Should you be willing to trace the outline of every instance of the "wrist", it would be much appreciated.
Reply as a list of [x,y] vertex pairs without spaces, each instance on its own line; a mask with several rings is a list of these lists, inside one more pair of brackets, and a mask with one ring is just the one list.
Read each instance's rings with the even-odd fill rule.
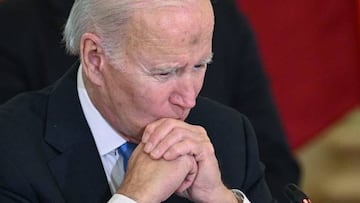
[[[198,202],[205,203],[224,202],[229,203],[238,203],[239,201],[237,199],[234,193],[229,189],[225,187],[224,187],[220,190],[211,192],[206,195],[206,200],[202,201],[200,201]],[[240,203],[242,203],[242,201],[240,201]]]

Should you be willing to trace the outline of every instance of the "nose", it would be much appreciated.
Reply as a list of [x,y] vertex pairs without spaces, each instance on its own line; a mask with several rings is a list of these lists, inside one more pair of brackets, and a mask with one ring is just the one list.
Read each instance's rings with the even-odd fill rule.
[[188,78],[181,80],[178,81],[176,85],[175,90],[170,96],[170,101],[171,103],[180,107],[184,110],[186,110],[190,109],[194,107],[196,103],[196,98],[198,94],[198,90],[197,83],[198,83],[195,78],[188,77]]

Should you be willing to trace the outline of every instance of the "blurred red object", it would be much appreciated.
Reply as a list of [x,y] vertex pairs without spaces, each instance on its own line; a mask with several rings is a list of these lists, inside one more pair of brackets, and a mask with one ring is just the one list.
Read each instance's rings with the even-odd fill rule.
[[360,98],[359,40],[360,36],[360,4],[358,0],[341,1],[335,0],[275,1],[247,0],[236,0],[241,10],[247,15],[257,37],[261,55],[270,80],[272,91],[287,133],[290,144],[294,150],[313,139],[315,135],[338,119],[345,113],[359,104]]

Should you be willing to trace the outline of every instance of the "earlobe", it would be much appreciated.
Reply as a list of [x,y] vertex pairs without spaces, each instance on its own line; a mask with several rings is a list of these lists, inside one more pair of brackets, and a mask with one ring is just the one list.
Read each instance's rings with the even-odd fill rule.
[[103,49],[101,45],[101,39],[97,36],[94,34],[90,33],[86,33],[82,35],[81,39],[80,50],[82,67],[87,78],[93,83],[97,85],[101,85],[103,81],[103,73],[105,58]]

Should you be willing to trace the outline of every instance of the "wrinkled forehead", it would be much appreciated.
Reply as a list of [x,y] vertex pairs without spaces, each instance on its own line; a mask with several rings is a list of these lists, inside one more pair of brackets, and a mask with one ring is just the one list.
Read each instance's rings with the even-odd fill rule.
[[137,43],[156,42],[160,44],[169,44],[169,45],[181,42],[189,45],[194,44],[202,40],[212,38],[214,19],[212,8],[210,2],[207,0],[192,0],[186,1],[186,0],[179,4],[154,7],[147,9],[139,9],[133,13],[129,27],[130,40],[134,45]]

